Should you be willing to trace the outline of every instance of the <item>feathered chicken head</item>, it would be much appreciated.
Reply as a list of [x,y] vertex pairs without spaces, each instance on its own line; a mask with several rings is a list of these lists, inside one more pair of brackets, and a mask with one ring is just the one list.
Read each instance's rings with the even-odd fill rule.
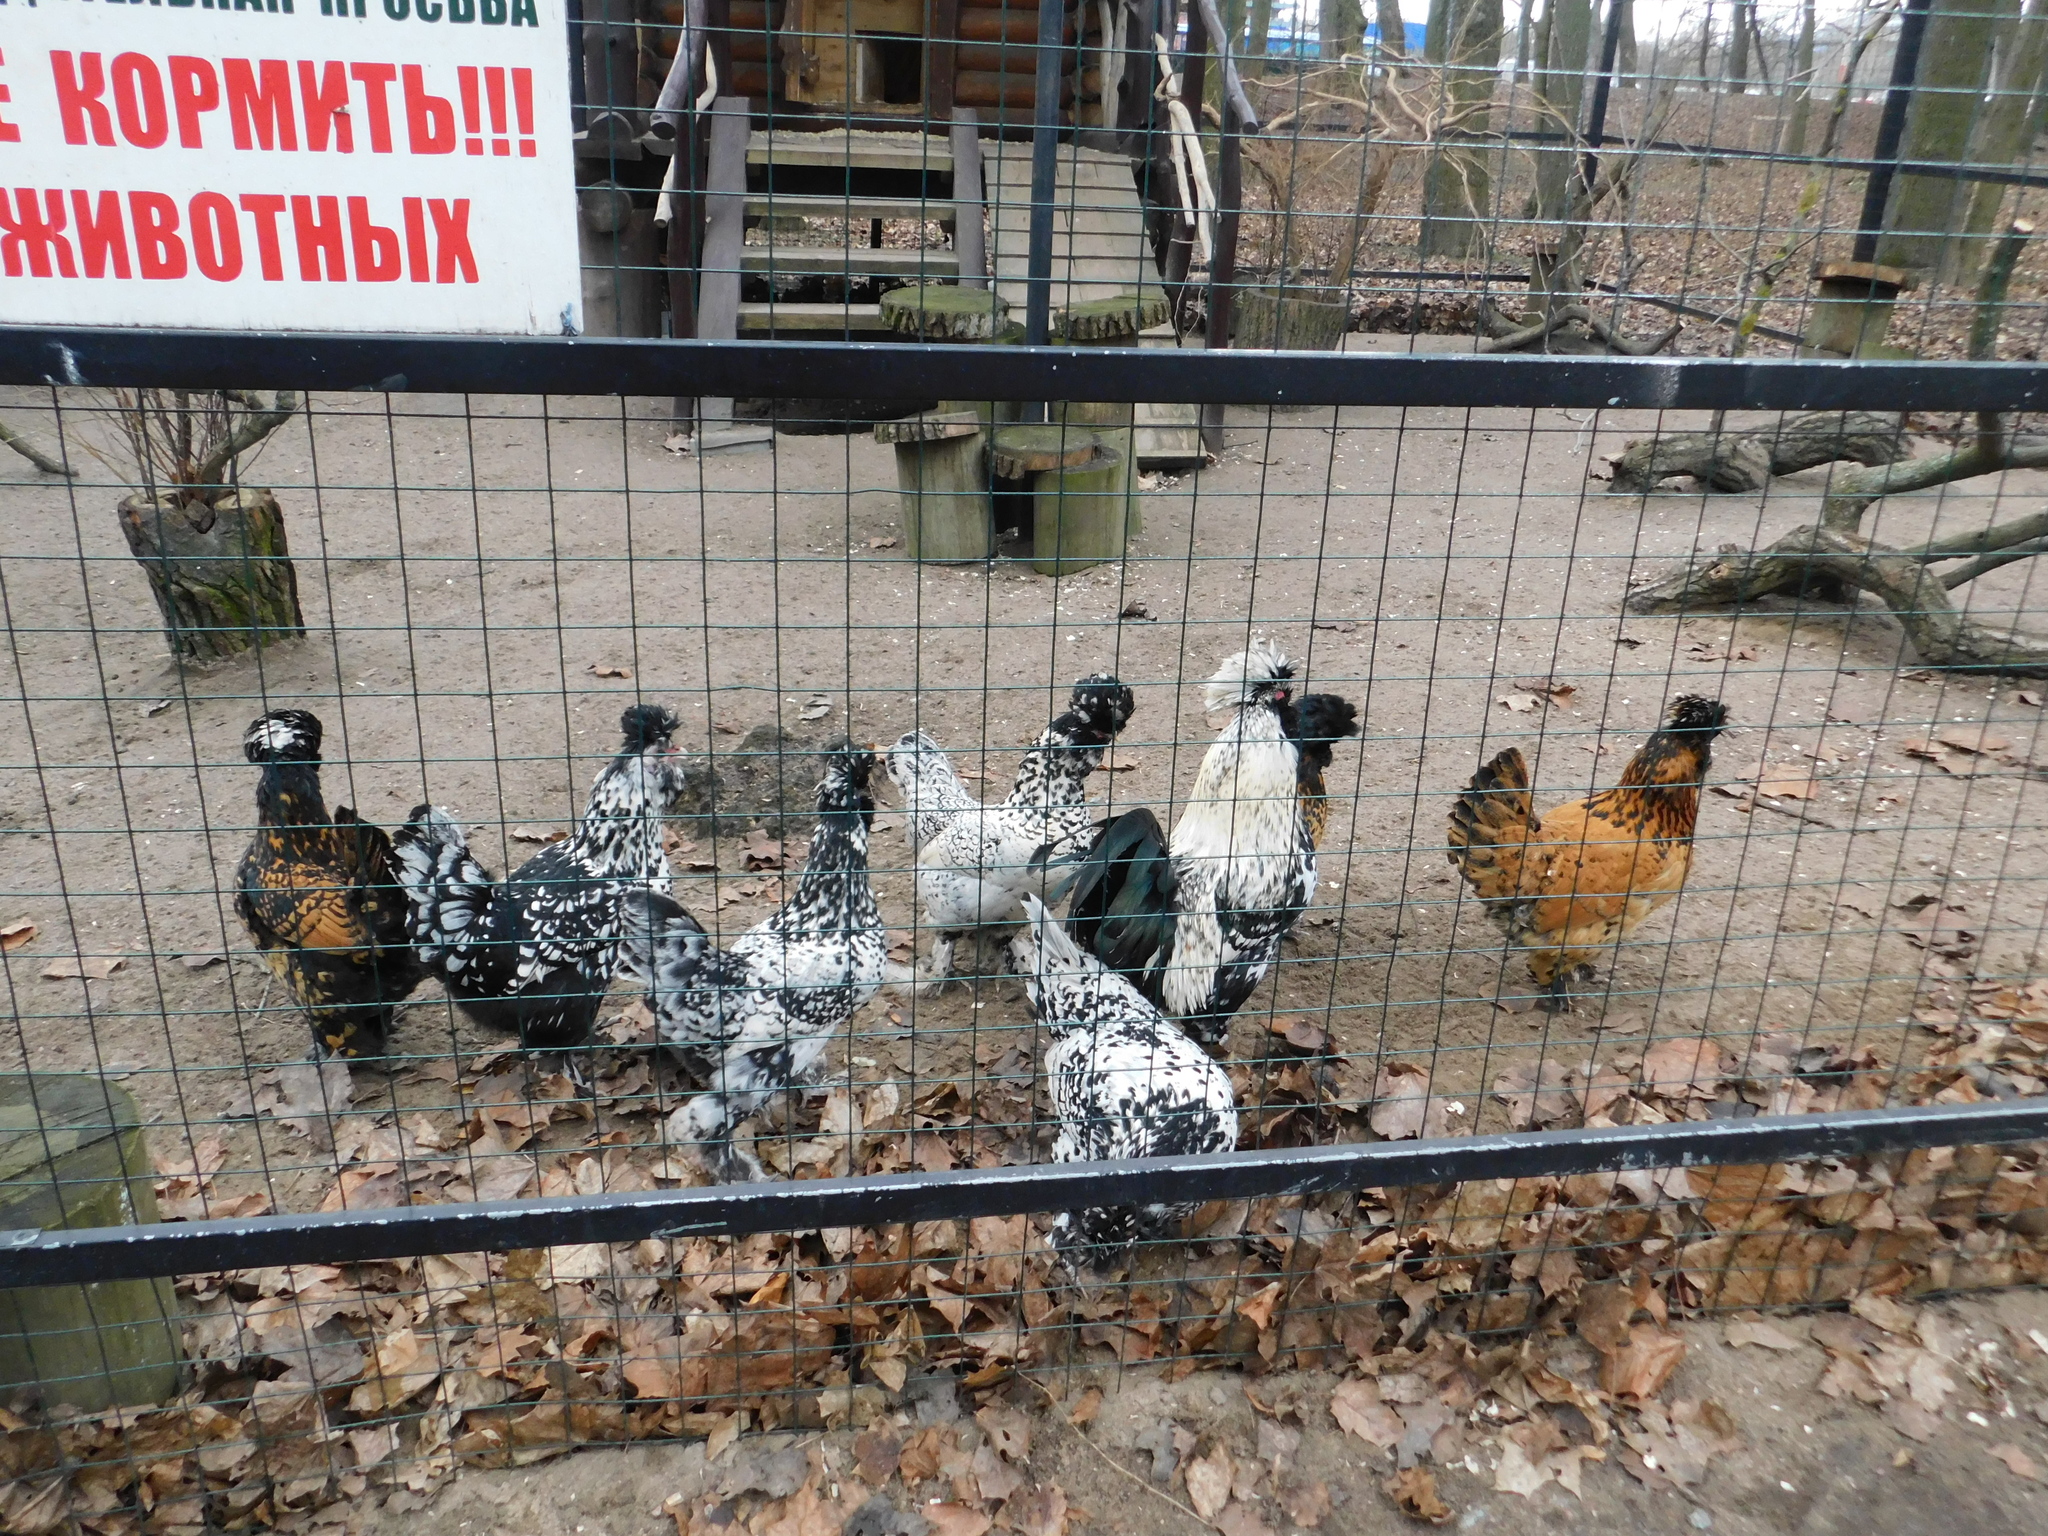
[[822,775],[817,791],[817,806],[821,815],[834,811],[858,811],[865,825],[872,825],[875,807],[871,784],[878,757],[872,748],[842,738],[825,749],[821,756]]
[[284,709],[269,712],[257,718],[245,730],[242,748],[251,763],[319,763],[324,728],[316,715],[304,710]]
[[1079,742],[1105,746],[1119,734],[1134,712],[1135,702],[1132,690],[1112,674],[1093,673],[1077,681],[1070,694],[1067,712],[1053,722],[1055,730],[1063,730]]
[[919,729],[901,735],[887,750],[885,760],[886,771],[899,790],[906,795],[913,795],[919,782],[930,777],[958,777],[946,754],[934,738]]
[[1272,643],[1261,641],[1227,658],[1205,685],[1205,708],[1210,711],[1264,705],[1279,707],[1293,697],[1297,667]]
[[674,713],[659,705],[643,703],[628,707],[621,715],[622,744],[614,763],[625,768],[637,757],[642,787],[649,801],[665,808],[681,794],[685,779],[683,763],[673,738],[681,723]]

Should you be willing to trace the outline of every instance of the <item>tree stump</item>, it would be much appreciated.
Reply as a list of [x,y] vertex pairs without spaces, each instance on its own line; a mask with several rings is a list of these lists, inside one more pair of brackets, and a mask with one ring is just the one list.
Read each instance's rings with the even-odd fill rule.
[[1003,332],[1008,320],[1008,303],[992,290],[972,289],[952,285],[926,284],[894,289],[880,296],[883,319],[891,331],[923,341],[993,341]]
[[1051,340],[1072,345],[1133,345],[1140,332],[1166,322],[1171,308],[1163,290],[1149,289],[1138,292],[1119,294],[1066,307],[1052,316]]
[[1238,294],[1235,308],[1234,345],[1246,349],[1302,351],[1332,351],[1340,349],[1350,321],[1349,291],[1325,288],[1247,288]]
[[304,636],[306,630],[281,510],[270,490],[245,488],[224,493],[215,503],[181,503],[176,496],[132,496],[119,503],[118,516],[130,550],[144,569],[162,617],[166,639],[175,658],[204,660],[233,655],[253,647]]
[[1033,568],[1040,573],[1058,577],[1124,557],[1129,499],[1126,490],[1126,463],[1115,449],[1098,447],[1091,458],[1078,465],[1040,470],[1034,477],[1034,519]]
[[[152,1223],[157,1220],[150,1165],[135,1100],[122,1088],[96,1076],[40,1073],[28,1075],[0,1075],[0,1230],[50,1230]],[[68,1404],[86,1412],[164,1401],[176,1393],[180,1350],[175,1297],[169,1280],[138,1279],[0,1290],[0,1394],[26,1384],[38,1384],[45,1405]]]
[[994,551],[994,522],[984,454],[986,435],[980,416],[971,410],[927,414],[875,426],[876,440],[894,444],[908,554],[915,560],[938,562],[973,562],[987,559]]

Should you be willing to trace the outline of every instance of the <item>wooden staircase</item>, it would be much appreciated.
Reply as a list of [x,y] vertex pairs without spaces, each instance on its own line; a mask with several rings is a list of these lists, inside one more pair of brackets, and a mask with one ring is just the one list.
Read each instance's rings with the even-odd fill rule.
[[[986,284],[979,146],[973,112],[961,108],[949,136],[854,129],[818,133],[748,129],[745,103],[727,98],[715,106],[711,129],[703,269],[697,335],[709,339],[739,336],[870,337],[883,330],[877,283],[917,282]],[[951,238],[945,246],[874,243],[884,224],[939,224]]]

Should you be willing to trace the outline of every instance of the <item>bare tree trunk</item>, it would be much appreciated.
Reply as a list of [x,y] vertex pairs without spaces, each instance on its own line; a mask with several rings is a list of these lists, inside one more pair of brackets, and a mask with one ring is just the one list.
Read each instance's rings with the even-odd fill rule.
[[1802,0],[1800,23],[1791,66],[1787,78],[1787,92],[1790,98],[1789,118],[1784,138],[1784,153],[1796,156],[1805,155],[1810,126],[1814,69],[1814,47],[1816,24],[1816,0]]
[[1635,0],[1625,0],[1618,52],[1618,68],[1620,77],[1616,83],[1622,86],[1631,85],[1638,70],[1638,46],[1635,23]]
[[1400,50],[1404,55],[1407,51],[1406,28],[1399,5],[1399,0],[1377,0],[1376,11],[1376,20],[1381,46]]
[[1520,14],[1516,33],[1514,58],[1510,84],[1517,87],[1532,71],[1531,58],[1532,35],[1537,0],[1521,0]]
[[[1995,18],[1981,0],[1933,0],[1902,142],[1902,159],[1957,166],[1965,162],[1989,72]],[[1953,252],[1970,196],[1970,183],[1949,178],[1901,173],[1893,183],[1886,210],[1885,233],[1877,247],[1875,261],[1930,277],[1953,264]]]
[[1246,55],[1263,58],[1268,52],[1274,5],[1274,0],[1254,0],[1251,7],[1249,31],[1245,46]]
[[[1538,129],[1547,134],[1563,134],[1563,143],[1537,152],[1535,217],[1539,223],[1555,225],[1566,216],[1572,171],[1579,162],[1580,147],[1577,141],[1585,81],[1583,66],[1592,39],[1592,0],[1550,0],[1548,45],[1536,82],[1539,107]],[[1538,234],[1539,241],[1555,238],[1555,231]]]
[[[1490,105],[1496,82],[1503,31],[1501,0],[1444,0],[1447,36],[1442,45],[1446,66],[1443,105],[1446,121],[1437,136],[1425,174],[1421,254],[1468,257],[1485,247],[1486,224],[1491,214],[1491,186],[1485,151],[1473,144],[1489,132]],[[1426,43],[1432,50],[1440,46],[1432,35]]]
[[[2043,105],[2044,66],[2048,66],[2048,0],[2028,0],[2023,16],[2009,16],[2001,29],[1991,102],[1986,110],[1970,158],[1977,165],[2002,168],[2023,166],[2028,160]],[[1973,187],[1963,225],[1963,238],[1956,243],[1952,277],[1968,277],[1981,265],[2009,188],[1996,182],[1978,182]]]
[[1726,88],[1728,95],[1746,94],[1748,82],[1752,0],[1734,0],[1730,36],[1726,54]]
[[1710,92],[1712,76],[1709,69],[1713,32],[1713,0],[1706,0],[1702,6],[1697,71],[1699,87],[1702,92]]

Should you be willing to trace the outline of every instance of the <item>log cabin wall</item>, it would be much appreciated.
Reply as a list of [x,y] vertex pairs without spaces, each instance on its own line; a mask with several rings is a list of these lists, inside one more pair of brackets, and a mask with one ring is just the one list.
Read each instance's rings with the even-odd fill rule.
[[[1026,0],[926,0],[923,118],[943,125],[953,104],[974,108],[983,124],[1007,136],[1030,131],[1034,116],[1037,7]],[[815,50],[816,59],[795,59],[801,34],[789,25],[788,7],[805,5],[805,0],[730,0],[731,79],[720,82],[721,94],[744,96],[794,127],[802,117],[832,117],[888,105],[854,100],[852,73],[861,67],[858,52],[840,48]],[[1086,126],[1101,126],[1101,6],[1094,0],[1070,1],[1062,35],[1061,124]],[[646,74],[656,91],[673,55],[685,0],[652,0],[645,37]],[[864,32],[863,0],[809,0],[818,30]],[[934,101],[933,85],[946,74],[937,52],[947,44],[941,25],[951,18],[951,102]],[[902,26],[897,15],[876,13],[876,34],[898,33]],[[792,63],[814,77],[792,88]],[[897,12],[902,0],[881,0],[881,11]],[[920,114],[898,111],[909,127]],[[844,22],[850,4],[854,12],[851,29]]]

